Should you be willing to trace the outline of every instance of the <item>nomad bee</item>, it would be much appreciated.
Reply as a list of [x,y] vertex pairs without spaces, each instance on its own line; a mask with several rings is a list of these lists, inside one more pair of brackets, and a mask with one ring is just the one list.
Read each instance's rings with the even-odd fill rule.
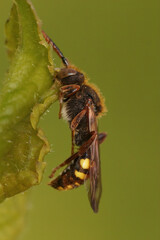
[[[47,43],[52,45],[53,48],[61,59],[65,67],[56,72],[55,80],[59,82],[61,86],[59,95],[60,107],[59,117],[61,117],[68,121],[72,134],[72,143],[71,156],[65,161],[55,168],[50,176],[52,178],[58,169],[66,165],[68,165],[59,176],[52,180],[49,184],[54,188],[60,190],[67,190],[76,188],[84,183],[87,179],[89,180],[88,195],[91,206],[94,212],[98,212],[98,207],[101,195],[102,188],[101,185],[101,174],[99,154],[99,145],[103,142],[106,137],[106,133],[98,133],[97,124],[97,118],[101,116],[105,111],[104,101],[96,87],[88,83],[84,74],[74,66],[70,64],[56,45],[43,31],[42,33]],[[75,154],[75,148],[79,149]]]

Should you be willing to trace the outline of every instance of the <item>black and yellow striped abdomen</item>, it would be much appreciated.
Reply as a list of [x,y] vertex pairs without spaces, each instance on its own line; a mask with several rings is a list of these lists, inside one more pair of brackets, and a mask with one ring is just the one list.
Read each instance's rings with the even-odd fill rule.
[[75,188],[76,188],[84,183],[84,181],[88,179],[89,175],[90,160],[89,159],[87,156],[86,152],[83,156],[79,157],[78,157],[69,165],[65,168],[61,174],[50,183],[50,185],[56,189],[61,190],[69,190]]

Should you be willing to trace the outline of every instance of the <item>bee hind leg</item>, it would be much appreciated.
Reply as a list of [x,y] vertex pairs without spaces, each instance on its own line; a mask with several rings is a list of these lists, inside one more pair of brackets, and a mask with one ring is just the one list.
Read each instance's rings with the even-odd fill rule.
[[96,139],[97,135],[95,132],[91,132],[91,136],[88,141],[85,142],[79,149],[79,151],[74,154],[62,163],[52,170],[52,172],[50,176],[49,176],[50,178],[54,177],[54,173],[55,174],[57,170],[66,165],[70,163],[70,162],[78,157],[83,155],[89,148],[95,139]]
[[49,175],[50,178],[54,177],[54,175],[58,169],[59,169],[64,166],[68,164],[77,157],[78,157],[78,152],[74,154],[62,163],[52,170],[52,172],[50,176]]

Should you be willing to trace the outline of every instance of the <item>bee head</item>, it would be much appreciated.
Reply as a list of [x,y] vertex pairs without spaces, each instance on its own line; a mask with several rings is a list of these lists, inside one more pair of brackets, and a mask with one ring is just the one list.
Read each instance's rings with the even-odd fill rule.
[[68,85],[73,84],[82,85],[84,82],[84,77],[83,73],[79,72],[76,70],[72,68],[62,68],[56,75],[56,79],[61,82],[62,85]]

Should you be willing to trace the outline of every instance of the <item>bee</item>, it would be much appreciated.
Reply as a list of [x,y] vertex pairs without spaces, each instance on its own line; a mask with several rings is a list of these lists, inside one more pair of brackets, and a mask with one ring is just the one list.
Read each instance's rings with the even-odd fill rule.
[[[91,206],[94,212],[98,212],[98,208],[102,190],[101,179],[101,172],[99,152],[99,145],[106,139],[106,133],[98,133],[97,119],[105,113],[106,109],[104,104],[104,100],[99,91],[95,86],[88,83],[88,79],[83,72],[73,65],[71,65],[53,41],[48,37],[44,31],[42,31],[44,37],[47,43],[50,44],[61,59],[64,67],[55,73],[55,80],[59,82],[61,87],[60,88],[59,100],[60,104],[59,118],[62,118],[68,121],[72,136],[72,141],[71,156],[52,171],[50,178],[53,178],[56,171],[65,165],[66,167],[59,176],[53,179],[49,184],[54,188],[58,190],[67,190],[77,188],[89,179],[88,190],[88,195]],[[75,153],[75,148],[78,149]]]

